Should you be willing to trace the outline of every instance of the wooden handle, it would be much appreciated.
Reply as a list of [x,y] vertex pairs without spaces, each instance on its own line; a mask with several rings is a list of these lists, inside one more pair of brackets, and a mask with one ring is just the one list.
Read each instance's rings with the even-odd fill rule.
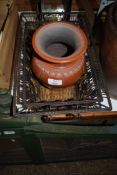
[[117,112],[115,111],[111,111],[113,112],[81,112],[79,116],[81,120],[82,119],[98,119],[111,118],[117,118]]

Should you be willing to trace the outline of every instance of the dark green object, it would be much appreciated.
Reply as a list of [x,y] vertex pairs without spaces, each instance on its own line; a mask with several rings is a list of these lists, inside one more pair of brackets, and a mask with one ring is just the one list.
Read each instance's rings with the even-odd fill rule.
[[11,95],[10,94],[7,90],[1,89],[0,92],[0,114],[3,115],[10,115],[10,110],[12,99]]
[[[67,161],[84,160],[89,159],[108,158],[117,157],[117,125],[111,126],[73,126],[67,125],[49,124],[45,124],[40,121],[39,117],[27,117],[23,118],[1,119],[0,124],[0,163],[2,164],[11,163],[9,164],[20,163],[39,163],[58,162]],[[2,144],[2,149],[1,147]]]
[[11,95],[9,94],[5,94],[7,95],[0,95],[0,107],[10,107],[11,105]]
[[0,96],[3,95],[5,95],[9,93],[8,90],[4,89],[0,89]]

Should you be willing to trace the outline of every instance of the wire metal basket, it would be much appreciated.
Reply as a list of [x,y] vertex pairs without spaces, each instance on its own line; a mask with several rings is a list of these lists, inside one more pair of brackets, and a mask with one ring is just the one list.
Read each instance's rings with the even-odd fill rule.
[[[72,113],[78,113],[82,111],[106,111],[111,110],[111,103],[107,88],[106,88],[100,64],[98,59],[95,54],[93,40],[91,35],[90,28],[86,15],[85,11],[72,12],[68,13],[62,12],[63,13],[53,12],[48,12],[38,13],[29,11],[31,12],[22,12],[20,17],[20,21],[19,28],[17,35],[17,39],[15,55],[14,81],[13,100],[13,116],[47,115],[51,114]],[[83,29],[87,36],[89,41],[90,41],[88,47],[87,52],[85,56],[86,62],[86,72],[78,83],[74,86],[76,95],[75,98],[62,100],[51,100],[47,101],[40,98],[40,94],[37,89],[42,85],[36,78],[33,73],[31,67],[31,61],[33,54],[33,50],[31,40],[32,40],[32,36],[37,27],[41,26],[45,23],[56,20],[59,21],[63,20],[67,20],[70,22],[80,26]]]

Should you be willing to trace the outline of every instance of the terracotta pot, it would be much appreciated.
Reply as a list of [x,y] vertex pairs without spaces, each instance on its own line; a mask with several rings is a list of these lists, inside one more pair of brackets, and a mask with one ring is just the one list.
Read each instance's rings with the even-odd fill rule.
[[66,22],[54,22],[45,25],[37,29],[33,35],[32,42],[33,48],[37,55],[33,57],[32,62],[32,69],[38,79],[40,80],[47,86],[63,87],[70,86],[77,82],[81,77],[84,72],[85,68],[85,54],[87,47],[88,44],[87,39],[83,31],[78,27],[70,23]]
[[108,14],[105,25],[104,32],[104,36],[101,47],[101,61],[103,69],[108,86],[110,91],[110,95],[116,98],[117,98],[117,65],[117,5],[115,2],[110,8]]

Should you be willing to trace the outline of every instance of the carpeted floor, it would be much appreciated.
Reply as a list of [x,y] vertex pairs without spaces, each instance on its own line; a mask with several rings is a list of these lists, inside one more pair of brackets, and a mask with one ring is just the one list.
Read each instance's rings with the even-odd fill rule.
[[100,160],[84,161],[68,163],[49,164],[47,165],[25,165],[7,166],[1,166],[0,169],[0,175],[117,175],[117,159],[109,159],[107,160]]

